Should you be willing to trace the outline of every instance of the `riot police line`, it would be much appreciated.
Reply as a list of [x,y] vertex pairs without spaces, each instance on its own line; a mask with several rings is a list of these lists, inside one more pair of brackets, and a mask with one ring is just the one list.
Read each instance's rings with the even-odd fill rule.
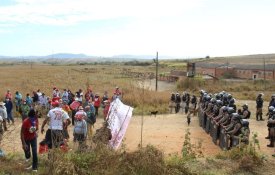
[[200,99],[198,109],[199,124],[212,138],[213,143],[220,146],[220,149],[227,150],[240,144],[240,143],[249,144],[249,136],[250,132],[249,125],[250,112],[248,109],[248,105],[244,104],[241,109],[239,109],[237,114],[237,109],[235,104],[235,100],[232,95],[228,93],[223,91],[219,93],[215,94],[210,94],[203,90],[200,90]]

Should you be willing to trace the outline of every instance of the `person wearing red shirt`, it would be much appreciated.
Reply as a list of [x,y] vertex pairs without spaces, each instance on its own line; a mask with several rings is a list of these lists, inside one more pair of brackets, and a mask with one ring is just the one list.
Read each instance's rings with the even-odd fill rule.
[[[37,172],[38,165],[37,146],[37,133],[36,133],[38,130],[38,120],[35,114],[35,110],[33,109],[31,109],[28,114],[28,117],[23,121],[21,129],[21,137],[22,147],[24,151],[26,160],[27,161],[31,158],[31,154],[32,156],[32,166],[31,166],[25,169],[29,170],[31,169],[35,172]],[[30,149],[31,146],[31,151]]]
[[100,106],[101,101],[99,96],[97,93],[95,96],[94,103],[95,111],[95,115],[98,116],[98,109]]
[[5,99],[10,99],[11,100],[12,99],[12,95],[10,91],[11,90],[7,90],[7,93],[5,95]]

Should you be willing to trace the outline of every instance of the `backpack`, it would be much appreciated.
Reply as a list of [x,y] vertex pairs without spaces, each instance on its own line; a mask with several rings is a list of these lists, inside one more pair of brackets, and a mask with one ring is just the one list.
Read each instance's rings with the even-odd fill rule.
[[96,118],[94,113],[90,111],[86,112],[87,114],[87,122],[92,125],[96,122]]
[[2,123],[4,122],[0,121],[0,134],[3,134],[3,124]]
[[251,114],[252,113],[248,110],[247,109],[248,113],[247,118],[249,119]]

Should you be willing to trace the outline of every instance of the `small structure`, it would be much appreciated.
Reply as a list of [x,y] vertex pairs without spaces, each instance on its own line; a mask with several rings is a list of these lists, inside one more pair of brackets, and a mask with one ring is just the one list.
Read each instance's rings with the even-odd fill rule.
[[181,78],[185,78],[186,76],[186,71],[178,70],[174,70],[170,71],[170,73],[166,75],[167,74],[160,74],[159,79],[161,81],[175,82],[176,81],[180,79]]
[[262,79],[271,80],[275,80],[275,64],[269,64],[265,66],[261,65],[255,65],[235,64],[212,64],[204,62],[198,62],[200,63],[196,63],[196,73],[200,75],[210,75],[219,78],[234,78],[247,79],[258,80]]

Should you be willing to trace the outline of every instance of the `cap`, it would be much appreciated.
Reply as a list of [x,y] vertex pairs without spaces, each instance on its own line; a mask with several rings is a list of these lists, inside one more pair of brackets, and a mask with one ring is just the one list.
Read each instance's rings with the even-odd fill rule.
[[54,107],[60,106],[59,105],[59,101],[55,101],[50,104]]
[[0,105],[3,106],[6,104],[4,102],[0,102]]

